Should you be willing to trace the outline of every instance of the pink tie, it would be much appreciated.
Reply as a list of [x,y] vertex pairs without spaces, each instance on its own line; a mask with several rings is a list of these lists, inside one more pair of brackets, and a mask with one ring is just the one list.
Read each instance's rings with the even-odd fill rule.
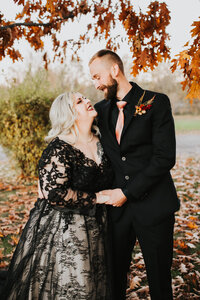
[[116,104],[119,110],[118,118],[117,120],[115,132],[116,134],[116,138],[118,142],[118,144],[120,144],[121,134],[123,129],[124,123],[124,114],[123,109],[127,103],[128,102],[122,101],[118,101]]

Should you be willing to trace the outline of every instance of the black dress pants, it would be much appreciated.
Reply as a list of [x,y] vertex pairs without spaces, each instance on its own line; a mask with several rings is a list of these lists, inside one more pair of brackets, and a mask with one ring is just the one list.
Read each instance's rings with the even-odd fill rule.
[[175,219],[173,214],[168,217],[158,224],[150,226],[144,226],[136,221],[132,215],[132,210],[128,205],[120,218],[120,219],[115,222],[110,217],[110,221],[112,240],[111,248],[113,264],[113,291],[115,300],[123,300],[126,298],[127,276],[131,262],[132,252],[137,238],[139,242],[145,263],[151,298],[153,300],[173,300],[171,282],[171,269],[173,254],[173,232]]

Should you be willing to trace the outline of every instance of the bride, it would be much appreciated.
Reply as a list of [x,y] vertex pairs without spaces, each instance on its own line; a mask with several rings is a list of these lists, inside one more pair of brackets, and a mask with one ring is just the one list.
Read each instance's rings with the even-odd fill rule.
[[98,192],[111,186],[112,174],[110,164],[104,153],[98,137],[98,128],[93,124],[97,114],[90,101],[77,92],[59,95],[52,104],[50,111],[50,118],[52,127],[46,138],[48,145],[44,151],[39,162],[39,191],[38,198],[33,209],[31,210],[29,219],[23,231],[9,268],[7,280],[1,299],[24,300],[30,299],[55,300],[73,299],[80,300],[106,300],[111,299],[108,275],[106,252],[106,211],[102,197]]

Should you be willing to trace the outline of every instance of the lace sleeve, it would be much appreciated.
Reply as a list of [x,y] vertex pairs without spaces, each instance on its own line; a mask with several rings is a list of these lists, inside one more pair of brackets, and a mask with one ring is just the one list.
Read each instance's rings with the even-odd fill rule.
[[48,200],[51,205],[71,209],[91,209],[95,207],[96,201],[96,197],[95,193],[86,193],[81,191],[73,190],[71,187],[72,178],[71,177],[72,170],[70,164],[69,158],[67,156],[67,150],[61,145],[55,144],[57,145],[50,145],[45,149],[41,158],[39,162],[39,174],[40,188],[44,198]]

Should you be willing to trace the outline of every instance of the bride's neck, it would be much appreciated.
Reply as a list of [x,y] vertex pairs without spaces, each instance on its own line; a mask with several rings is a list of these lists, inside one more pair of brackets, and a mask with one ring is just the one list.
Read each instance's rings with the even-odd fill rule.
[[79,133],[78,136],[78,142],[86,142],[86,143],[91,141],[93,137],[94,134],[92,133],[91,128],[92,130],[92,125],[88,125],[84,124],[83,126],[77,126],[78,128]]

